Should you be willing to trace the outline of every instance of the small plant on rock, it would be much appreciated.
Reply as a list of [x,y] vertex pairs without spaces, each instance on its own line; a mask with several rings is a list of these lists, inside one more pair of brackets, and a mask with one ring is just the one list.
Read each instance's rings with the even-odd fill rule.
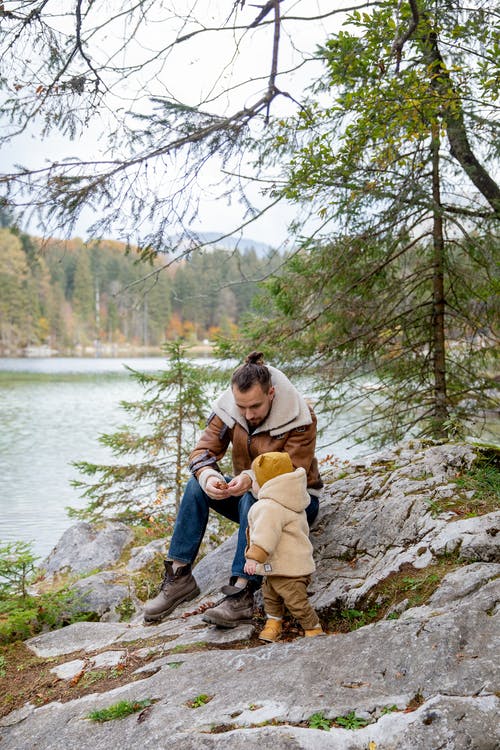
[[481,456],[471,469],[455,479],[457,487],[467,493],[473,493],[472,496],[462,501],[461,514],[467,516],[474,516],[496,511],[500,506],[500,458],[498,449],[484,450]]
[[206,694],[201,694],[187,702],[188,707],[193,708],[197,708],[202,706],[209,702],[213,697]]
[[377,608],[372,608],[365,611],[354,609],[350,609],[342,610],[341,617],[349,622],[350,630],[354,630],[366,625],[376,617],[377,613]]
[[340,726],[346,729],[353,730],[361,728],[369,724],[369,721],[360,717],[356,716],[355,711],[353,710],[344,716],[340,716],[335,718],[335,723]]
[[310,716],[308,720],[308,724],[309,728],[313,729],[317,729],[326,731],[330,731],[331,724],[329,720],[325,718],[323,712],[317,712]]
[[381,711],[381,714],[384,715],[397,711],[398,711],[398,706],[394,704],[390,706],[384,706]]
[[79,612],[76,606],[76,597],[71,591],[64,589],[46,592],[35,595],[30,593],[29,588],[35,569],[36,558],[32,552],[30,543],[18,541],[0,547],[0,644],[6,644],[19,640],[24,640],[44,630],[51,630],[80,620],[88,620],[91,615]]

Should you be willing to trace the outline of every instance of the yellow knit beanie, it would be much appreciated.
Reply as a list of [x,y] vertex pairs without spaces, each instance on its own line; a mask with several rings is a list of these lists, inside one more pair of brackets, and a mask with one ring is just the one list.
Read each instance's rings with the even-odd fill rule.
[[294,468],[288,453],[284,452],[270,452],[259,455],[253,462],[251,467],[255,475],[256,480],[260,487],[261,487],[269,480],[279,475],[287,473],[293,472]]

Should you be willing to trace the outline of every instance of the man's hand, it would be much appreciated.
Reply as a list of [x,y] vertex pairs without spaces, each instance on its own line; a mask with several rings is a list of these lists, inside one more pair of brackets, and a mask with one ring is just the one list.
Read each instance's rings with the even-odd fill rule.
[[245,563],[244,570],[244,572],[250,575],[254,575],[256,573],[256,569],[257,563],[255,560],[247,559]]
[[205,492],[211,499],[218,500],[224,499],[230,497],[237,497],[241,496],[251,488],[252,480],[248,475],[244,474],[236,477],[226,484],[223,476],[210,476],[207,480],[205,488]]
[[238,497],[241,496],[251,489],[252,483],[252,479],[246,474],[240,474],[229,482],[227,486],[230,495]]
[[214,476],[210,476],[207,480],[205,488],[205,492],[211,499],[218,500],[225,499],[233,494],[228,490],[228,485],[221,474],[219,477]]

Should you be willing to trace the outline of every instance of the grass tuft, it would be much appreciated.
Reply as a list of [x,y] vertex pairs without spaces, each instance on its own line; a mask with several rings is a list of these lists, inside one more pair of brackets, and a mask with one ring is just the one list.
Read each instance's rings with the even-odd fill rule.
[[112,705],[107,708],[93,711],[88,714],[87,718],[92,721],[99,722],[105,722],[118,719],[121,719],[127,716],[138,712],[152,705],[152,701],[148,699],[138,701],[133,701],[123,700]]

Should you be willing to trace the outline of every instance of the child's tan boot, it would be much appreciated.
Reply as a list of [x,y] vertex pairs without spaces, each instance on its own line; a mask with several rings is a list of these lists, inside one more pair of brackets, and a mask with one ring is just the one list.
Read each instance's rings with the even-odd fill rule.
[[323,631],[323,630],[320,624],[318,624],[315,628],[311,629],[308,629],[304,630],[304,633],[305,637],[310,637],[323,636],[327,634]]
[[259,639],[268,642],[273,642],[279,640],[282,630],[282,624],[281,620],[268,618],[265,626],[259,635]]

